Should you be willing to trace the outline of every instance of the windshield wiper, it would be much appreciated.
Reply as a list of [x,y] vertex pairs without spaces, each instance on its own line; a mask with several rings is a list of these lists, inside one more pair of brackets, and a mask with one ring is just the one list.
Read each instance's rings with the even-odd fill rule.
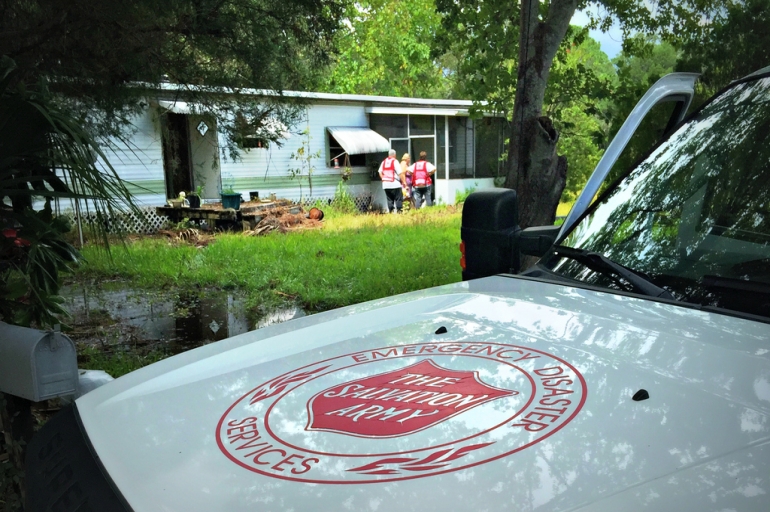
[[556,254],[576,261],[597,272],[605,274],[612,273],[622,278],[632,285],[634,289],[638,292],[649,296],[674,300],[676,299],[670,292],[660,287],[633,271],[611,260],[602,254],[581,249],[573,248],[560,245],[556,245],[552,247]]

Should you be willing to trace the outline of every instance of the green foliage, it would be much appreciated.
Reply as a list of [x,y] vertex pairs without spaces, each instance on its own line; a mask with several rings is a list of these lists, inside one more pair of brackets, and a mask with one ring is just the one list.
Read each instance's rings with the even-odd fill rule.
[[467,188],[461,191],[456,191],[455,196],[455,204],[458,205],[463,204],[467,200],[468,196],[474,192],[478,188],[478,183],[475,183],[473,187]]
[[82,369],[103,370],[113,377],[117,378],[138,369],[163,359],[169,355],[167,351],[158,347],[154,347],[146,349],[140,349],[124,345],[109,345],[105,346],[85,345],[78,345],[78,367]]
[[312,179],[315,169],[313,161],[321,157],[321,150],[310,152],[310,142],[312,138],[308,127],[301,132],[303,138],[300,146],[295,152],[291,153],[290,158],[297,167],[290,167],[287,171],[292,179],[298,179],[300,187],[300,200],[302,199],[303,189],[303,180],[306,178],[309,186],[309,193],[312,198]]
[[709,25],[707,37],[698,37],[688,34],[683,34],[684,42],[680,45],[681,55],[676,67],[678,71],[689,71],[702,73],[699,83],[699,96],[694,103],[695,108],[707,98],[731,82],[770,64],[770,0],[746,0],[741,2],[728,2],[725,7]]
[[440,61],[431,57],[431,45],[440,21],[433,0],[368,0],[351,4],[346,16],[350,23],[347,29],[340,32],[337,39],[339,54],[323,86],[328,92],[415,97],[442,97],[448,94],[447,85]]
[[348,186],[344,181],[340,181],[337,186],[334,197],[332,201],[332,206],[341,213],[348,214],[353,214],[358,213],[358,209],[356,205],[355,200],[350,191]]
[[597,165],[605,149],[601,146],[603,127],[598,116],[588,114],[580,105],[572,105],[561,110],[562,129],[558,146],[558,151],[567,158],[569,167],[566,184],[562,197],[562,201],[574,201]]
[[[99,216],[109,216],[127,207],[141,215],[123,181],[109,163],[96,140],[69,113],[58,106],[55,97],[43,84],[35,89],[27,89],[19,83],[18,77],[22,72],[9,58],[3,58],[0,63],[0,147],[0,197],[4,201],[8,198],[14,212],[20,212],[31,207],[34,198],[86,199]],[[3,220],[13,220],[14,213],[3,212]]]
[[[123,182],[108,163],[95,140],[71,117],[56,106],[48,90],[43,86],[36,90],[26,90],[16,78],[20,72],[9,59],[5,58],[0,63],[0,226],[3,230],[0,236],[0,320],[20,325],[51,326],[62,321],[58,318],[65,315],[59,295],[59,273],[78,263],[80,258],[78,252],[64,239],[70,228],[68,221],[53,218],[51,204],[53,199],[87,201],[100,217],[111,215],[125,207],[141,215]],[[45,199],[45,207],[37,212],[31,209],[35,200]],[[107,241],[104,224],[98,223],[103,239]]]
[[641,97],[655,81],[673,71],[677,61],[677,51],[671,44],[637,35],[634,39],[638,41],[636,45],[639,49],[636,54],[630,54],[625,51],[613,60],[617,68],[618,82],[617,90],[614,95],[614,108],[612,114],[615,121],[611,129],[611,134],[616,133],[622,123]]
[[191,222],[189,218],[185,217],[181,221],[174,223],[169,222],[171,229],[178,231],[182,231],[188,229],[197,227],[197,225]]
[[[614,95],[610,110],[609,141],[614,136],[639,100],[656,81],[674,70],[677,60],[677,50],[668,42],[658,42],[653,39],[637,36],[633,46],[637,48],[637,55],[630,55],[623,51],[614,61],[618,71],[618,85]],[[662,103],[653,108],[636,131],[617,161],[605,183],[611,183],[626,171],[653,146],[663,135],[674,108],[674,103]]]
[[[186,245],[171,246],[161,239],[145,239],[131,243],[125,251],[115,251],[111,259],[92,247],[83,248],[89,262],[77,270],[76,278],[83,279],[123,278],[136,287],[156,288],[196,283],[202,286],[240,289],[250,303],[271,305],[289,295],[310,310],[324,310],[438,285],[459,281],[458,251],[460,215],[437,208],[400,215],[331,215],[324,219],[324,229],[258,237],[227,234],[219,235],[214,243],[202,249]],[[413,265],[428,251],[431,255],[431,266]],[[325,213],[335,210],[327,207]]]
[[562,197],[563,201],[574,200],[587,181],[601,157],[608,141],[607,134],[611,109],[613,104],[612,96],[617,86],[617,77],[614,67],[597,42],[575,28],[571,46],[560,48],[551,71],[551,86],[546,92],[545,112],[554,119],[555,126],[561,132],[557,150],[568,159],[568,171],[566,184]]
[[[743,4],[745,0],[690,0],[655,2],[648,2],[644,0],[599,0],[591,3],[596,7],[582,11],[589,16],[589,27],[607,31],[614,22],[619,25],[624,35],[623,49],[626,54],[636,54],[644,50],[645,44],[643,39],[631,37],[631,34],[640,34],[647,37],[655,37],[677,46],[689,38],[702,39],[710,31],[708,20],[718,19],[729,5],[738,6]],[[554,0],[550,3],[563,4],[571,0]]]
[[[441,16],[441,26],[438,31],[433,52],[434,57],[449,53],[456,56],[456,67],[451,77],[454,81],[456,89],[461,96],[478,102],[485,101],[497,112],[511,113],[515,93],[519,42],[519,3],[506,0],[436,0],[436,7]],[[476,102],[475,108],[480,111],[480,105]]]
[[153,0],[101,0],[96,2],[77,0],[62,2],[58,0],[6,0],[0,13],[0,55],[11,55],[23,71],[17,79],[29,85],[45,79],[68,100],[61,100],[68,110],[79,112],[80,121],[91,123],[91,133],[112,135],[130,128],[130,116],[147,105],[142,87],[125,87],[130,83],[141,83],[157,87],[166,81],[190,85],[183,92],[197,104],[229,108],[227,98],[201,93],[197,86],[249,87],[276,90],[305,88],[315,83],[333,51],[333,39],[344,13],[347,0],[179,0],[160,2]]
[[[462,96],[476,101],[475,110],[481,110],[480,102],[487,102],[495,112],[511,114],[516,93],[519,44],[519,3],[502,0],[462,0],[458,2],[447,0],[438,0],[437,7],[442,14],[442,24],[437,36],[434,55],[449,52],[462,56],[454,76],[458,90]],[[544,108],[548,115],[557,116],[562,106],[571,104],[578,97],[606,98],[609,93],[608,85],[615,74],[611,64],[596,42],[587,37],[587,28],[570,27],[558,50],[549,81]],[[580,55],[571,55],[574,51]]]
[[[577,176],[569,178],[565,192],[566,198],[574,196],[608,140],[610,118],[621,118],[609,111],[610,97],[617,85],[612,68],[596,44],[587,39],[587,28],[607,30],[616,21],[625,34],[638,33],[648,37],[626,38],[624,48],[629,56],[649,48],[649,36],[655,36],[672,43],[683,40],[684,34],[694,40],[709,29],[703,19],[713,19],[726,6],[722,0],[688,0],[680,2],[646,2],[642,0],[601,0],[594,2],[575,2],[571,0],[535,1],[529,4],[537,15],[531,29],[522,37],[532,43],[526,49],[530,65],[519,67],[521,3],[502,0],[437,0],[437,7],[442,16],[442,28],[438,35],[434,56],[450,53],[457,57],[456,80],[462,95],[474,100],[474,111],[491,108],[512,120],[516,92],[529,101],[515,106],[522,122],[532,122],[546,113],[564,135],[558,149],[568,157],[569,173],[577,170]],[[565,27],[578,8],[589,16],[589,25],[583,28]],[[525,142],[510,156],[511,161],[521,163],[525,173],[531,156],[518,153],[532,147]],[[527,76],[527,70],[543,79],[519,84],[519,76]],[[575,59],[572,53],[583,53],[583,58]],[[532,104],[532,97],[538,103],[542,97],[543,105]],[[518,168],[510,168],[509,173],[518,173]],[[738,6],[740,0],[726,2]],[[518,136],[515,125],[512,140]]]
[[[587,30],[572,26],[560,46],[550,72],[549,85],[546,91],[543,113],[553,119],[555,126],[560,132],[559,153],[567,157],[569,171],[563,198],[567,200],[575,197],[600,159],[607,140],[607,128],[612,92],[616,85],[615,69],[596,41],[587,36]],[[436,53],[450,51],[465,55],[457,71],[457,86],[463,96],[474,100],[474,110],[478,111],[488,107],[483,102],[511,118],[517,82],[519,41],[519,7],[518,2],[465,0],[459,2],[440,0],[438,6],[443,15]]]
[[69,270],[80,261],[79,252],[62,238],[70,229],[69,223],[62,218],[53,219],[49,206],[40,212],[27,211],[24,216],[17,216],[16,220],[22,224],[20,229],[6,229],[0,237],[0,318],[9,323],[26,326],[34,325],[43,326],[51,326],[61,322],[60,318],[66,316],[66,312],[61,305],[59,272]]
[[571,27],[567,36],[558,51],[552,68],[549,80],[550,85],[546,91],[544,107],[544,113],[551,117],[562,128],[569,128],[573,125],[562,119],[562,111],[578,105],[587,114],[600,119],[605,118],[613,95],[617,85],[616,71],[606,54],[602,51],[599,43],[587,35],[587,31],[578,27]]

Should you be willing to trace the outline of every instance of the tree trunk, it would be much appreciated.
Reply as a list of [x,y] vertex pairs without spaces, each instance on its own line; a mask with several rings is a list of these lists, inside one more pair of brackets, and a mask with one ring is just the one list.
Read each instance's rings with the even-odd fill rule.
[[552,0],[545,19],[540,21],[540,0],[521,0],[520,47],[517,84],[509,151],[508,171],[505,186],[516,190],[519,198],[519,223],[522,228],[533,226],[553,224],[557,206],[566,182],[567,163],[565,158],[556,154],[556,147],[559,137],[550,118],[542,116],[545,91],[551,66],[557,50],[565,35],[577,4],[577,0]]

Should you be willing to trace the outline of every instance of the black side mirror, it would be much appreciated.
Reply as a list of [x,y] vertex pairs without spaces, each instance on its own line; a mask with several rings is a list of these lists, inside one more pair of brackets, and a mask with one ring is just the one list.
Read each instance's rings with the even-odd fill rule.
[[561,229],[561,226],[539,226],[525,229],[519,232],[518,241],[518,248],[521,254],[540,257],[544,256],[555,242]]
[[463,209],[461,229],[462,274],[463,280],[477,279],[503,273],[518,273],[521,267],[521,255],[543,257],[555,242],[562,226],[539,226],[521,230],[518,225],[518,207],[516,191],[508,189],[492,189],[472,193],[466,200]]
[[519,251],[517,245],[517,236],[520,230],[518,226],[518,205],[516,192],[509,189],[492,189],[474,192],[467,198],[463,207],[461,230],[461,249],[463,256],[461,260],[463,280],[475,279],[502,273],[517,273],[520,268]]

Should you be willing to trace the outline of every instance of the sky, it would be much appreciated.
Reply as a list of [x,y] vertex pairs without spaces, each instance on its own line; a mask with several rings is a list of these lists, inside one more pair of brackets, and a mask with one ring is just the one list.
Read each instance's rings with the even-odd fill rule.
[[[609,31],[605,33],[598,30],[590,30],[589,35],[599,42],[603,51],[612,59],[618,55],[622,49],[622,33],[618,24],[614,22]],[[583,26],[588,23],[588,17],[585,11],[577,11],[570,22],[574,25]]]

